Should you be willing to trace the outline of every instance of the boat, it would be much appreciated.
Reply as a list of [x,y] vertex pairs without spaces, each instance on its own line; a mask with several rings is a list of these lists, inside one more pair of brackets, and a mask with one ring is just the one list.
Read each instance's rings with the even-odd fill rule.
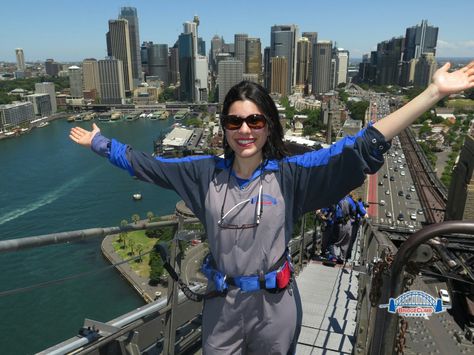
[[122,117],[122,113],[118,112],[113,112],[115,113],[112,113],[110,118],[112,121],[116,121],[121,119]]
[[74,122],[75,120],[75,116],[71,116],[67,118],[67,121],[70,122]]
[[86,114],[83,119],[85,121],[89,121],[95,118],[96,117],[96,113],[94,112],[92,113]]
[[49,125],[49,122],[42,122],[38,124],[38,127],[41,128],[46,126]]
[[83,121],[83,116],[80,114],[78,114],[74,116],[74,121]]
[[167,120],[169,116],[169,112],[165,110],[164,110],[159,118],[160,119],[165,120],[166,118]]
[[4,135],[8,137],[8,136],[12,136],[16,134],[16,132],[14,131],[6,131],[5,130]]
[[176,120],[180,120],[184,119],[187,115],[188,111],[184,110],[180,110],[174,115],[174,119]]
[[132,195],[133,200],[141,200],[142,198],[142,197],[141,193],[136,193]]

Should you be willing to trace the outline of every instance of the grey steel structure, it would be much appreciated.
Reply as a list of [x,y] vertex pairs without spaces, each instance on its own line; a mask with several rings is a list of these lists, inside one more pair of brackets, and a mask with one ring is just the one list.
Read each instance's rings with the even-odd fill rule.
[[82,73],[82,69],[77,66],[72,66],[68,68],[69,78],[70,90],[70,94],[72,98],[78,98],[83,97],[83,90]]
[[283,57],[287,58],[288,65],[287,78],[286,84],[288,93],[291,93],[291,87],[295,85],[296,65],[296,42],[299,37],[298,28],[296,25],[276,25],[271,27],[270,50],[270,58],[279,57]]
[[57,112],[57,107],[56,94],[55,87],[54,83],[50,82],[43,82],[39,83],[35,83],[35,93],[45,93],[49,94],[50,98],[51,106],[51,113],[54,114]]
[[235,34],[234,37],[234,55],[235,59],[240,60],[244,65],[244,71],[246,67],[246,41],[248,37],[248,34]]
[[225,96],[231,87],[236,84],[242,81],[243,77],[244,69],[243,64],[241,61],[234,59],[227,59],[219,62],[218,67],[218,77],[217,81],[219,94],[219,103],[223,103]]
[[137,11],[136,7],[122,7],[119,17],[121,19],[126,19],[128,22],[130,43],[131,61],[132,75],[134,86],[137,86],[142,80],[141,52],[140,51],[139,26]]

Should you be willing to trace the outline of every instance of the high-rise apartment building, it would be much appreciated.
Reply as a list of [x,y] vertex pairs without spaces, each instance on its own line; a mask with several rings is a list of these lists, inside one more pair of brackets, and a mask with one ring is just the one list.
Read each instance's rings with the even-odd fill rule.
[[301,36],[309,39],[310,43],[309,61],[308,70],[308,81],[311,85],[312,81],[313,63],[313,54],[316,50],[317,38],[318,37],[317,32],[303,32]]
[[332,41],[318,41],[316,45],[315,51],[313,54],[313,71],[312,92],[316,94],[324,94],[332,89],[331,84],[331,70],[332,48]]
[[68,69],[69,80],[70,88],[70,94],[72,98],[79,98],[83,97],[83,88],[82,71],[80,67],[76,66],[70,66]]
[[208,101],[208,93],[209,95],[208,86],[208,61],[206,56],[198,55],[195,62],[195,91],[194,102],[199,102]]
[[278,57],[286,57],[288,65],[287,73],[288,77],[286,83],[287,86],[286,91],[289,95],[291,92],[291,87],[295,85],[296,69],[296,43],[299,36],[298,26],[294,25],[276,25],[271,27],[270,50],[270,54],[271,58]]
[[412,59],[419,59],[423,53],[431,53],[436,56],[436,50],[438,34],[438,27],[430,26],[427,20],[422,20],[421,25],[417,25],[406,29],[404,48],[403,61],[409,61]]
[[298,40],[297,45],[297,49],[296,72],[296,86],[304,86],[307,82],[308,79],[309,63],[311,47],[311,43],[308,38],[303,37]]
[[197,54],[202,56],[206,56],[206,44],[202,37],[198,37],[197,44]]
[[335,70],[335,87],[342,83],[346,83],[347,85],[348,79],[349,53],[349,51],[342,48],[334,48]]
[[52,114],[55,114],[57,111],[57,107],[56,94],[55,87],[54,83],[50,82],[43,82],[39,83],[35,83],[35,93],[38,94],[48,94],[49,96],[51,111]]
[[168,55],[168,44],[152,44],[147,48],[148,68],[148,75],[158,77],[158,79],[162,81],[165,86],[169,85]]
[[149,75],[148,66],[148,49],[152,44],[153,46],[153,42],[145,42],[147,41],[143,42],[140,48],[140,52],[142,71],[143,71],[145,75]]
[[285,57],[272,57],[271,66],[271,86],[270,93],[278,93],[283,96],[288,96],[289,92],[288,91],[288,68],[289,70],[288,59]]
[[106,104],[125,104],[125,83],[123,69],[123,65],[121,61],[112,57],[111,57],[98,61],[99,77],[101,97],[101,103]]
[[223,60],[218,63],[218,78],[217,78],[219,97],[219,103],[223,103],[226,95],[230,88],[241,81],[242,81],[243,77],[244,68],[243,64],[240,60],[232,59]]
[[414,86],[423,87],[427,87],[431,82],[433,75],[437,68],[437,65],[435,57],[433,53],[423,53],[416,63],[415,68],[414,83],[413,81]]
[[19,71],[25,71],[26,67],[24,55],[24,52],[22,48],[16,48],[15,51],[16,55],[17,69]]
[[262,58],[261,43],[260,38],[247,38],[245,42],[245,73],[250,74],[256,74],[260,78],[262,74]]
[[234,55],[235,59],[239,60],[243,63],[244,67],[244,71],[246,67],[246,41],[248,37],[248,34],[235,34],[234,37]]
[[121,61],[123,68],[125,91],[130,92],[133,88],[132,60],[128,20],[124,19],[118,19],[116,20],[109,20],[109,28],[111,52],[112,56]]
[[83,60],[82,71],[83,69],[83,91],[90,92],[92,97],[96,98],[100,98],[100,87],[99,74],[98,63],[96,59],[92,58],[88,58]]
[[129,38],[131,58],[131,64],[133,83],[134,87],[138,85],[142,80],[141,54],[140,50],[139,27],[137,12],[137,9],[134,7],[122,7],[119,17],[121,19],[126,19],[128,22]]

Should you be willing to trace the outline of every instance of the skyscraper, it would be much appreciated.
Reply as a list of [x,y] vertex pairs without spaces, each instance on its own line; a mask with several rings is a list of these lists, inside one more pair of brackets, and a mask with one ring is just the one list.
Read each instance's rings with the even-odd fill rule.
[[234,55],[235,59],[239,60],[243,63],[244,67],[244,70],[246,70],[246,61],[245,63],[246,57],[246,41],[248,37],[248,34],[235,34],[234,37],[234,49],[235,53]]
[[180,83],[179,96],[179,100],[182,101],[193,102],[194,72],[193,49],[193,38],[192,33],[181,33],[178,39],[179,70]]
[[349,55],[349,51],[342,48],[335,48],[334,52],[335,62],[335,87],[342,83],[348,83],[348,75]]
[[308,81],[311,85],[312,82],[313,64],[313,53],[314,53],[316,49],[317,39],[318,35],[317,32],[303,32],[301,36],[309,39],[310,43],[309,59],[308,72]]
[[47,75],[52,76],[58,76],[58,74],[60,70],[60,64],[56,62],[52,59],[47,59],[45,62],[45,71]]
[[142,43],[140,51],[142,71],[146,74],[144,75],[149,75],[148,66],[148,49],[152,44],[153,46],[153,42],[146,42],[146,41]]
[[245,63],[245,67],[244,72],[250,74],[257,74],[260,79],[262,72],[262,58],[261,43],[260,38],[247,38],[245,42],[245,56],[246,54]]
[[123,104],[125,101],[125,91],[123,67],[122,61],[108,56],[108,58],[98,61],[99,76],[101,97],[101,103],[106,104]]
[[315,53],[313,53],[313,73],[312,92],[316,94],[323,94],[331,90],[331,70],[332,48],[332,41],[318,41],[316,47]]
[[84,91],[89,92],[91,97],[96,99],[100,97],[100,87],[98,67],[98,61],[94,58],[88,58],[83,60],[82,70],[83,72],[83,87]]
[[169,76],[170,74],[169,80],[170,84],[175,85],[176,85],[179,79],[179,58],[178,47],[176,43],[174,46],[169,49]]
[[288,68],[287,73],[288,77],[286,81],[287,86],[286,90],[287,94],[291,93],[291,86],[295,84],[296,68],[296,42],[299,36],[297,25],[276,25],[271,27],[270,50],[270,58],[279,57],[286,57]]
[[419,59],[423,53],[431,53],[436,56],[436,50],[438,34],[438,27],[430,26],[426,20],[422,20],[421,25],[417,25],[406,29],[405,41],[404,50],[403,61],[409,61],[412,59]]
[[271,84],[271,59],[270,54],[271,50],[269,46],[264,48],[263,63],[263,83],[264,87],[268,90],[270,90]]
[[298,40],[297,45],[297,50],[296,73],[296,85],[300,86],[304,86],[308,80],[309,60],[309,54],[311,50],[311,44],[308,38],[303,37]]
[[288,76],[288,67],[289,69],[288,60],[286,57],[273,57],[271,63],[271,86],[270,93],[278,93],[283,96],[287,96],[289,92],[287,91],[288,87],[288,82],[287,84]]
[[18,71],[25,71],[26,67],[24,55],[23,49],[21,48],[16,48],[15,51],[16,55],[17,67]]
[[400,78],[402,53],[405,39],[402,37],[398,37],[382,42],[377,45],[376,74],[376,83],[379,85],[391,85],[398,84]]
[[70,94],[72,98],[79,98],[83,97],[83,90],[82,73],[81,69],[77,66],[70,66],[68,69],[70,88]]
[[57,107],[56,94],[55,87],[54,83],[50,82],[43,82],[39,83],[35,83],[35,93],[38,94],[49,94],[49,97],[51,109],[51,113],[54,114],[57,112]]
[[121,19],[125,19],[128,21],[130,49],[131,55],[131,61],[132,75],[134,86],[135,87],[142,81],[142,77],[141,56],[140,50],[139,27],[137,12],[137,9],[134,7],[122,7],[119,17]]
[[240,60],[232,59],[226,59],[228,60],[223,60],[218,63],[218,79],[217,79],[219,95],[219,103],[223,103],[226,95],[230,88],[241,81],[242,81],[244,69],[243,64]]
[[214,35],[211,41],[211,47],[210,51],[209,58],[212,73],[217,73],[217,67],[216,56],[217,54],[222,52],[223,51],[223,47],[224,41],[223,37],[219,37],[218,35]]
[[148,71],[149,75],[158,77],[162,81],[165,86],[169,85],[168,60],[168,44],[153,44],[148,47],[147,53],[148,63]]
[[111,51],[112,56],[121,61],[123,68],[125,90],[129,92],[133,90],[132,61],[129,31],[128,21],[125,19],[119,19],[115,20],[109,20],[109,28]]

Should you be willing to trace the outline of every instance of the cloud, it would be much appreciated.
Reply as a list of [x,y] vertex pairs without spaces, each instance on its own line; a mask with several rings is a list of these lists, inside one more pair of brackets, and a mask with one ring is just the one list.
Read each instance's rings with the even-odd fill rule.
[[455,49],[459,48],[457,44],[452,42],[448,42],[443,40],[438,39],[437,44],[437,48],[442,49]]

